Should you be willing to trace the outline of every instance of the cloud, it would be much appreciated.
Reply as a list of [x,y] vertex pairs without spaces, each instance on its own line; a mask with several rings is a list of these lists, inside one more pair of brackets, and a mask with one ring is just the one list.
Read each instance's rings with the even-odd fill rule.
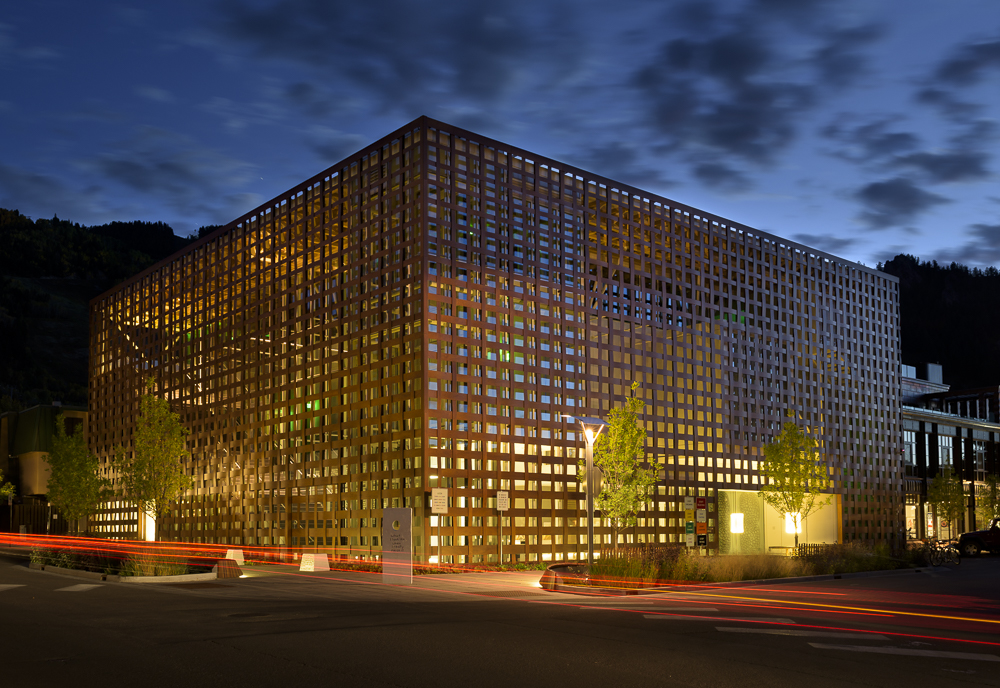
[[886,181],[870,183],[856,191],[854,196],[866,208],[858,218],[871,229],[884,229],[895,226],[902,226],[911,221],[923,212],[937,205],[949,202],[946,198],[920,189],[909,179],[898,177]]
[[883,160],[889,157],[912,150],[918,146],[920,141],[916,135],[908,132],[887,131],[892,120],[882,119],[847,129],[837,124],[828,125],[821,131],[821,135],[844,145],[834,151],[832,155],[854,162],[864,163]]
[[750,180],[741,172],[721,162],[708,162],[695,165],[693,171],[696,177],[707,186],[732,191],[743,191],[751,186]]
[[363,148],[370,143],[369,138],[361,134],[344,132],[327,127],[317,126],[311,129],[307,138],[307,144],[319,157],[324,164],[331,165],[339,162],[349,155]]
[[962,151],[947,153],[933,153],[921,152],[898,157],[891,164],[896,167],[909,168],[923,173],[928,180],[935,183],[967,181],[973,181],[985,178],[990,175],[985,165],[988,159],[986,154],[980,151]]
[[956,86],[970,86],[981,81],[987,71],[994,69],[1000,71],[1000,39],[964,45],[957,49],[954,54],[939,65],[934,74],[935,80]]
[[360,4],[343,0],[279,0],[264,6],[233,0],[226,0],[218,6],[217,33],[227,45],[249,50],[256,57],[287,62],[308,67],[313,71],[305,81],[336,82],[366,94],[380,112],[425,111],[444,94],[484,105],[496,103],[515,86],[527,80],[557,80],[575,69],[585,54],[585,47],[574,38],[574,14],[562,3],[534,4],[521,0],[484,6],[474,3],[454,2],[434,4],[434,12],[402,0]]
[[851,85],[868,72],[868,63],[861,51],[882,38],[885,32],[882,26],[869,24],[832,31],[826,38],[825,42],[815,53],[813,60],[820,79],[826,85],[841,88]]
[[[881,26],[846,22],[836,12],[836,3],[818,1],[754,0],[726,13],[717,5],[687,3],[673,9],[657,53],[637,65],[628,83],[638,101],[645,126],[652,132],[657,146],[687,162],[697,180],[728,191],[743,190],[751,185],[751,178],[739,167],[773,168],[798,137],[802,120],[831,97],[835,88],[849,86],[869,70],[865,51],[884,35]],[[797,41],[788,41],[789,25],[793,27]]]
[[857,243],[856,239],[824,234],[824,235],[802,233],[794,235],[793,239],[805,245],[811,246],[823,251],[834,254],[838,252],[849,248]]
[[203,223],[232,220],[234,208],[249,209],[242,205],[250,196],[242,190],[251,179],[252,165],[210,149],[190,137],[156,127],[145,126],[136,128],[128,138],[119,142],[97,157],[79,162],[80,167],[102,180],[152,198],[183,217],[199,217]]
[[1000,263],[1000,224],[973,224],[967,234],[970,240],[958,248],[941,251],[936,258],[942,261],[952,261],[974,265],[995,265]]

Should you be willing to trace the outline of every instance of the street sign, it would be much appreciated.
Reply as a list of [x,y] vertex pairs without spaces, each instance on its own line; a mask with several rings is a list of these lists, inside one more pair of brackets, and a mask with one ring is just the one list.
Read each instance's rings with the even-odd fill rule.
[[685,520],[688,521],[694,521],[695,519],[695,509],[685,510]]
[[686,534],[686,547],[695,547],[695,540],[696,536],[693,534]]
[[432,488],[432,494],[431,498],[432,504],[432,514],[448,514],[448,488]]
[[498,491],[496,497],[497,495],[497,505],[496,507],[498,511],[503,512],[507,511],[510,507],[509,496],[509,491]]
[[685,511],[691,510],[695,510],[695,498],[691,496],[686,496],[684,499],[684,507]]
[[687,521],[685,524],[685,530],[686,534],[690,535],[695,533],[695,523],[692,521]]
[[698,522],[695,524],[696,528],[695,531],[697,535],[701,536],[707,534],[707,523],[702,522]]
[[696,516],[695,520],[699,523],[707,523],[707,510],[703,508],[698,508],[696,511]]
[[697,544],[699,547],[703,547],[707,546],[707,535],[697,535]]
[[707,501],[706,497],[696,497],[696,509],[707,509]]

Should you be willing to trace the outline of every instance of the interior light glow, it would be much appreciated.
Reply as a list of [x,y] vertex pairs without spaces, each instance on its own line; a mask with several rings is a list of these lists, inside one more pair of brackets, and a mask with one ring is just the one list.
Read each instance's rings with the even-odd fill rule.
[[744,533],[744,513],[731,513],[730,518],[730,532],[734,534],[740,534]]
[[801,534],[801,518],[800,514],[796,512],[797,513],[785,513],[785,532],[788,534],[793,534],[797,533]]

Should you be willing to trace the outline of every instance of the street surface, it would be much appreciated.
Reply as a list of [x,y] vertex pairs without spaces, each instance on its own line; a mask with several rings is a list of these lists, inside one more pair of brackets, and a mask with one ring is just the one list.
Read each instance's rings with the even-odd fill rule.
[[272,686],[283,685],[392,686],[740,686],[937,686],[1000,685],[1000,557],[984,557],[925,572],[758,586],[695,588],[648,596],[592,597],[543,592],[536,584],[541,572],[414,577],[413,587],[383,586],[380,575],[340,572],[301,574],[293,567],[245,567],[246,578],[171,585],[100,583],[27,569],[24,560],[0,557],[0,643],[4,658],[0,686]]

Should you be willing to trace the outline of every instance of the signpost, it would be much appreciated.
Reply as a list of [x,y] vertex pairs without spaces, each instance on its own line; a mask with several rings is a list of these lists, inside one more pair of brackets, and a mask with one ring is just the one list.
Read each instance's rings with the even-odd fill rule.
[[383,510],[382,527],[382,574],[383,583],[399,585],[412,585],[412,508],[388,508]]
[[501,567],[503,563],[502,550],[502,522],[504,517],[504,513],[509,509],[509,491],[498,491],[496,496],[497,500],[496,508],[499,513],[499,563]]
[[432,488],[432,514],[438,515],[438,565],[440,566],[442,562],[441,557],[441,529],[442,515],[448,513],[448,488]]
[[685,543],[687,547],[694,547],[695,543],[695,498],[692,496],[684,496],[685,524]]

